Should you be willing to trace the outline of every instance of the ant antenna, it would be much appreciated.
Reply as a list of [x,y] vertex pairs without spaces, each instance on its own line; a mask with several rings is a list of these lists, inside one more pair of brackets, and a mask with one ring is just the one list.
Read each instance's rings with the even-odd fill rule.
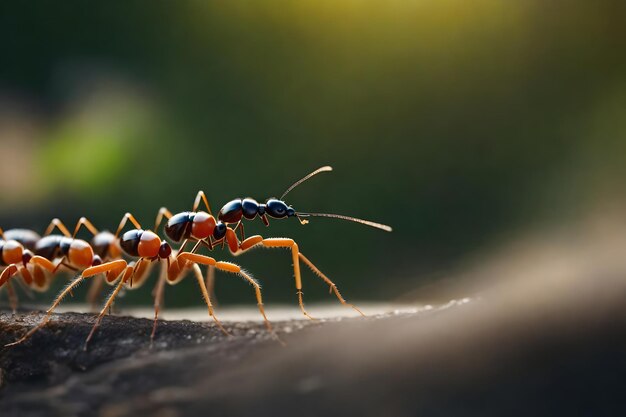
[[284,192],[280,198],[280,200],[283,200],[286,195],[292,190],[299,185],[310,178],[322,172],[327,172],[332,171],[332,167],[328,166],[324,166],[320,168],[307,175],[293,184]]
[[389,232],[393,231],[390,226],[374,222],[353,217],[336,214],[316,213],[297,213],[298,218],[303,217],[323,217],[336,218],[350,221],[362,224]]

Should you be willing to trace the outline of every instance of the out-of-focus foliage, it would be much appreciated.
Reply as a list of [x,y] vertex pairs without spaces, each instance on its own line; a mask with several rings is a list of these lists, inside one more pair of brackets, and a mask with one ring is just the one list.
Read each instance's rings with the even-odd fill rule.
[[[295,222],[275,221],[267,231],[259,223],[246,231],[297,238],[304,253],[334,278],[351,298],[389,298],[528,224],[572,217],[608,198],[622,198],[626,153],[626,8],[622,2],[465,1],[371,2],[342,1],[267,2],[141,1],[85,3],[68,1],[31,4],[13,2],[0,5],[0,32],[3,62],[0,66],[1,227],[43,227],[55,215],[72,224],[83,214],[103,228],[115,228],[125,210],[133,212],[150,228],[158,208],[189,209],[198,188],[207,191],[214,211],[231,198],[249,195],[260,199],[281,194],[290,183],[320,165],[331,164],[336,169],[294,190],[287,200],[298,209],[344,213],[388,223],[395,229],[392,235],[333,220],[317,219],[304,227]],[[268,300],[294,301],[288,254],[260,252],[236,259],[264,282]],[[218,284],[218,293],[227,300],[251,301],[248,287],[224,276]],[[186,305],[199,300],[194,287],[168,289],[168,303]],[[308,274],[304,290],[312,299],[322,295],[323,285]],[[141,289],[143,299],[149,299],[149,290]]]

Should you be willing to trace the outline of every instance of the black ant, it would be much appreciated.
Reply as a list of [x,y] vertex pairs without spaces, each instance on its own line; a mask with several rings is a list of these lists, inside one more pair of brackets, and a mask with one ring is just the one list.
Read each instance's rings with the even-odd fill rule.
[[[173,215],[164,207],[159,212],[160,216],[157,220],[157,227],[163,216],[168,217],[168,221],[164,229],[166,234],[172,241],[179,242],[184,239],[183,246],[191,239],[203,242],[211,249],[217,244],[227,244],[231,253],[237,256],[255,247],[280,248],[291,248],[292,254],[295,282],[300,308],[306,317],[312,318],[305,310],[302,295],[302,286],[300,268],[300,261],[304,262],[311,270],[328,284],[331,290],[342,304],[350,306],[362,315],[364,314],[355,306],[346,302],[338,290],[337,286],[308,259],[301,253],[297,244],[294,240],[286,238],[267,238],[257,235],[246,238],[242,220],[253,220],[258,216],[265,225],[269,226],[269,218],[280,219],[292,217],[296,217],[303,225],[308,223],[307,217],[332,217],[355,222],[390,232],[392,228],[386,225],[353,217],[335,214],[298,212],[292,207],[287,205],[283,200],[288,193],[300,184],[319,173],[332,171],[331,166],[324,166],[307,175],[290,186],[282,195],[280,199],[272,198],[267,199],[265,203],[259,203],[252,198],[234,199],[224,205],[217,215],[217,220],[213,215],[203,192],[198,192],[192,211],[183,212]],[[208,212],[196,211],[201,200],[205,202]],[[236,229],[240,229],[241,241],[237,238]]]

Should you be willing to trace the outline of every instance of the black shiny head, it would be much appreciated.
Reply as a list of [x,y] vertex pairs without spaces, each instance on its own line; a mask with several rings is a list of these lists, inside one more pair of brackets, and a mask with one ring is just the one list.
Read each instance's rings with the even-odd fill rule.
[[170,245],[165,241],[162,241],[159,250],[159,257],[162,259],[168,258],[171,254],[172,253],[172,249]]
[[26,249],[23,252],[22,257],[22,261],[24,266],[26,266],[30,261],[34,255],[30,250]]
[[284,202],[275,198],[271,198],[266,201],[265,206],[265,210],[266,214],[273,218],[281,218],[290,217],[295,215],[295,210]]
[[103,263],[102,258],[98,255],[97,254],[93,256],[92,265],[93,266],[97,266],[102,264]]
[[217,240],[221,239],[222,238],[226,235],[227,226],[221,221],[219,221],[216,225],[213,231],[213,238]]

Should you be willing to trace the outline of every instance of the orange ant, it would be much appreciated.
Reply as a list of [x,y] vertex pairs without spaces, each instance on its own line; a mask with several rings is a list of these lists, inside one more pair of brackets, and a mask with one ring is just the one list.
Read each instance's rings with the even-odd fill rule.
[[[14,314],[17,310],[18,300],[17,295],[10,279],[15,275],[19,273],[22,278],[26,288],[33,284],[33,279],[27,267],[27,265],[32,256],[31,250],[40,237],[36,232],[24,229],[14,229],[3,231],[0,227],[0,266],[4,266],[0,275],[0,288],[6,285],[10,305]],[[22,283],[22,281],[17,282]]]
[[[22,338],[5,346],[11,346],[19,344],[26,340],[49,321],[53,312],[65,297],[85,279],[97,275],[104,274],[106,282],[111,285],[119,281],[100,313],[85,343],[85,349],[107,311],[124,284],[132,282],[133,277],[136,283],[141,283],[148,274],[149,266],[143,261],[148,260],[152,261],[168,257],[171,252],[170,246],[151,231],[144,231],[131,214],[127,213],[122,220],[112,240],[107,232],[98,232],[87,219],[81,218],[75,229],[75,236],[83,224],[93,233],[97,244],[96,249],[110,258],[114,258],[117,254],[117,247],[113,243],[119,240],[119,246],[127,255],[139,258],[137,262],[129,263],[122,259],[112,259],[107,262],[103,263],[100,256],[94,253],[94,249],[85,241],[68,236],[69,232],[60,220],[54,219],[45,233],[50,233],[55,227],[62,231],[63,235],[48,235],[41,239],[35,247],[35,252],[43,256],[33,257],[30,261],[42,266],[53,273],[62,265],[75,269],[82,269],[82,273],[67,285],[56,298],[39,325],[30,330]],[[119,239],[117,238],[129,218],[137,228],[127,232]],[[61,258],[57,265],[52,264],[51,259]],[[65,263],[66,258],[71,264]]]
[[[106,301],[85,341],[84,350],[89,344],[107,311],[111,308],[114,300],[124,285],[128,284],[132,286],[133,280],[142,280],[147,274],[148,269],[146,263],[163,260],[167,260],[167,279],[172,283],[179,282],[187,268],[193,268],[197,278],[210,315],[223,333],[229,335],[215,315],[211,301],[205,286],[201,272],[197,264],[211,264],[217,268],[248,276],[236,266],[226,262],[211,261],[201,255],[189,252],[178,252],[172,257],[172,249],[166,241],[162,241],[153,231],[144,230],[139,223],[131,213],[126,213],[114,235],[124,253],[131,257],[138,258],[136,262],[128,263],[122,259],[117,259],[104,263],[98,263],[84,269],[82,273],[71,282],[56,298],[39,325],[27,332],[22,338],[5,346],[13,346],[21,343],[26,340],[49,321],[53,312],[67,294],[85,279],[100,274],[105,274],[105,281],[110,284],[117,283],[113,291]],[[136,228],[126,231],[122,236],[118,237],[129,219]],[[151,338],[153,338],[156,327],[158,308],[156,304],[155,323]]]
[[[334,214],[297,212],[283,201],[284,197],[293,189],[318,173],[332,171],[331,166],[324,166],[307,175],[290,186],[279,199],[273,198],[268,199],[262,204],[251,198],[235,199],[225,204],[219,212],[216,220],[202,191],[198,192],[192,211],[178,213],[173,215],[165,208],[160,209],[157,227],[162,216],[168,217],[168,221],[165,227],[165,233],[172,241],[179,242],[184,239],[183,246],[191,239],[203,242],[211,249],[218,243],[227,244],[231,253],[237,256],[255,247],[278,248],[291,248],[295,281],[300,309],[306,317],[311,318],[304,308],[300,267],[300,261],[304,262],[314,273],[327,283],[340,302],[355,309],[359,314],[364,315],[357,307],[346,302],[340,293],[336,285],[307,258],[300,252],[297,244],[293,239],[283,238],[267,238],[257,235],[245,238],[242,220],[253,220],[258,216],[266,226],[270,226],[268,217],[276,219],[291,217],[296,217],[303,225],[308,223],[307,217],[332,217],[355,222],[390,232],[392,228],[386,225],[343,215]],[[209,212],[196,211],[202,198]],[[237,238],[236,229],[240,229],[241,241]],[[228,226],[234,224],[233,228]]]
[[[17,229],[7,230],[4,234],[7,239],[11,238],[22,244],[25,248],[23,258],[24,268],[21,275],[28,286],[40,292],[45,291],[48,287],[51,279],[60,271],[62,266],[68,269],[75,271],[102,263],[102,259],[120,258],[121,254],[117,241],[109,231],[99,232],[87,218],[83,217],[77,223],[73,234],[70,234],[66,226],[58,219],[53,219],[45,231],[43,238],[33,231],[24,229]],[[75,238],[82,226],[86,227],[94,236],[91,245],[83,240]],[[100,288],[92,285],[89,298],[93,304]],[[10,290],[11,283],[8,275],[0,286],[6,282]],[[55,228],[61,231],[62,235],[52,235]],[[57,265],[53,263],[58,260]]]

